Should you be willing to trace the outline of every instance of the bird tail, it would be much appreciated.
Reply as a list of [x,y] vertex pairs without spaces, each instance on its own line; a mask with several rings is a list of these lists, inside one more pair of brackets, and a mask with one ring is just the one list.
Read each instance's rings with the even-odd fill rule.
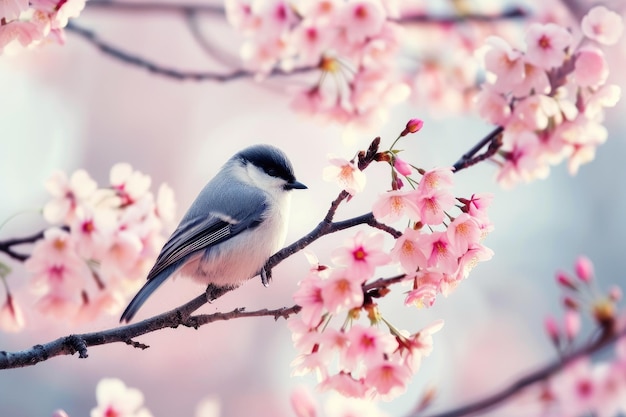
[[148,280],[131,301],[123,313],[120,319],[120,323],[124,322],[128,323],[134,316],[150,295],[168,278],[169,274],[164,272],[170,272],[168,271],[164,271]]

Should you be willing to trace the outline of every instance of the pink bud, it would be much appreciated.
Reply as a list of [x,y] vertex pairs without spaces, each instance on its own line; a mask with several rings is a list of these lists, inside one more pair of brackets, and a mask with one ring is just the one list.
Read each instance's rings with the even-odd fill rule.
[[569,341],[572,341],[576,336],[580,330],[581,324],[580,316],[577,311],[571,309],[567,309],[565,313],[565,321],[564,325],[565,329],[565,333]]
[[574,310],[578,310],[579,306],[579,303],[575,300],[572,298],[568,296],[565,296],[563,300],[563,304],[566,308]]
[[412,119],[407,122],[405,129],[404,129],[400,136],[405,136],[410,133],[415,133],[419,131],[423,126],[424,122],[420,119]]
[[594,275],[593,266],[592,262],[585,256],[580,256],[576,261],[575,266],[575,270],[577,275],[580,280],[587,283],[591,281]]
[[569,276],[564,272],[560,271],[558,271],[556,275],[556,279],[558,283],[559,284],[564,287],[572,290],[577,291],[578,290],[576,286]]
[[63,410],[57,410],[53,412],[52,417],[68,417],[68,414]]
[[609,297],[611,301],[615,302],[619,302],[622,298],[622,291],[620,287],[618,286],[612,286],[609,291]]
[[548,335],[552,341],[554,345],[558,347],[560,338],[560,332],[556,320],[551,316],[547,316],[544,321],[544,327]]
[[396,156],[394,159],[394,168],[402,175],[406,176],[410,176],[412,172],[411,166],[407,162]]

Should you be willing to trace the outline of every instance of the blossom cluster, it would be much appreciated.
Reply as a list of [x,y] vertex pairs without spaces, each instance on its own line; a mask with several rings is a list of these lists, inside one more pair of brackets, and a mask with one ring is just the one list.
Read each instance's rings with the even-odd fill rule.
[[399,48],[401,27],[392,20],[398,17],[398,12],[390,1],[369,0],[323,0],[295,2],[280,0],[225,0],[228,21],[246,38],[241,48],[241,56],[246,66],[261,78],[277,68],[288,72],[304,68],[318,69],[322,74],[314,84],[295,92],[293,107],[300,112],[347,124],[372,126],[386,119],[387,107],[408,97],[410,90],[394,71],[394,57]]
[[[541,406],[546,411],[544,415],[576,416],[593,415],[608,417],[623,415],[626,411],[626,336],[622,336],[616,343],[613,357],[594,363],[589,356],[581,356],[569,363],[543,386],[538,394]],[[565,292],[563,299],[565,310],[564,321],[560,323],[552,317],[546,318],[546,330],[555,346],[562,354],[566,354],[574,345],[581,332],[581,313],[588,312],[599,329],[599,340],[624,333],[626,323],[618,311],[617,304],[622,298],[620,287],[613,287],[605,294],[597,288],[592,263],[585,257],[580,257],[575,264],[575,276],[562,272],[557,273],[556,280]]]
[[623,29],[622,17],[602,6],[597,6],[590,10],[582,20],[581,27],[584,38],[577,44],[574,36],[569,30],[554,23],[530,25],[525,36],[525,47],[515,48],[502,38],[490,37],[486,42],[484,62],[488,77],[477,97],[478,113],[488,121],[503,127],[503,146],[499,153],[502,158],[498,179],[504,186],[511,186],[521,181],[547,177],[551,165],[558,164],[567,159],[570,173],[575,174],[581,165],[593,160],[597,147],[607,140],[607,129],[602,125],[605,108],[614,106],[620,98],[620,87],[607,83],[609,71],[605,55],[598,45],[611,45],[617,42]]
[[[404,302],[407,306],[430,307],[438,294],[448,295],[477,263],[491,258],[493,252],[480,242],[491,229],[486,210],[491,197],[474,195],[469,199],[453,197],[452,191],[452,172],[450,168],[440,168],[428,171],[415,169],[421,176],[419,182],[413,178],[412,166],[399,158],[393,146],[390,150],[376,153],[372,159],[388,163],[392,168],[392,189],[379,197],[373,208],[373,215],[382,227],[399,221],[410,225],[402,232],[396,231],[394,244],[385,249],[385,235],[380,231],[370,233],[360,230],[332,255],[333,266],[321,265],[313,257],[311,271],[300,283],[294,299],[302,308],[300,315],[290,320],[290,327],[299,356],[293,363],[295,374],[317,373],[321,389],[332,389],[350,397],[390,399],[403,392],[410,378],[419,368],[421,360],[432,351],[432,335],[442,327],[442,322],[436,322],[415,333],[398,330],[384,318],[375,300],[388,294],[393,283],[410,282],[413,288],[407,292]],[[341,169],[337,168],[339,158],[333,158],[331,171],[336,173],[339,184],[352,194],[360,191],[359,184],[363,184],[362,172],[353,161],[344,161]],[[378,268],[397,268],[401,274],[391,278],[372,281]],[[410,121],[400,137],[418,130],[422,122]],[[362,311],[367,315],[369,326],[359,322]],[[333,318],[338,316],[340,325],[336,328],[331,325]],[[412,186],[404,190],[404,181]],[[459,211],[455,218],[453,209]]]
[[[62,171],[55,172],[46,183],[46,188],[53,198],[44,206],[43,216],[52,226],[43,232],[43,238],[36,242],[30,256],[25,262],[25,269],[32,274],[31,287],[38,297],[35,307],[45,314],[82,321],[89,321],[103,312],[116,313],[122,308],[128,294],[135,290],[151,266],[164,240],[163,230],[174,218],[173,191],[165,184],[161,185],[156,196],[150,190],[151,178],[123,162],[113,166],[110,172],[110,185],[101,189],[85,170],[77,170],[69,177]],[[14,301],[10,295],[8,304],[15,310]]]
[[68,19],[78,17],[85,6],[86,0],[5,0],[0,3],[0,54],[6,51],[33,46],[45,42],[55,42],[63,44],[65,40],[64,29],[68,23]]

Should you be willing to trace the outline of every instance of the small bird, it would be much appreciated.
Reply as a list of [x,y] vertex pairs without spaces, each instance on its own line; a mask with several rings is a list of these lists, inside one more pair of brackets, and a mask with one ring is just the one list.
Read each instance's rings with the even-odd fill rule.
[[272,145],[254,145],[238,152],[226,162],[214,178],[206,184],[188,210],[177,227],[163,247],[147,277],[147,281],[135,296],[122,314],[120,322],[129,322],[147,299],[167,278],[176,274],[190,277],[196,281],[207,285],[207,295],[210,288],[221,289],[234,289],[243,282],[257,275],[261,275],[263,284],[267,285],[268,277],[264,267],[270,256],[282,247],[285,242],[290,202],[290,190],[308,188],[296,179],[291,163],[282,151]]

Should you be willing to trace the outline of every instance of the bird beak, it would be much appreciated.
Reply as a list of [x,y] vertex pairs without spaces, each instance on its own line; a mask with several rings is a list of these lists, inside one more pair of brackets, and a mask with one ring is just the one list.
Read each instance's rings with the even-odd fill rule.
[[294,181],[287,184],[286,183],[286,188],[289,189],[307,189],[308,187],[302,183],[298,181]]

